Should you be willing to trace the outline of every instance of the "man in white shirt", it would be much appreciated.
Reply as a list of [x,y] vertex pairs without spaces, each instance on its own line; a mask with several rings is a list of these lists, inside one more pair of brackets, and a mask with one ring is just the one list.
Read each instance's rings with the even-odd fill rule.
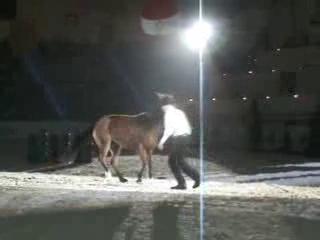
[[171,143],[170,149],[169,160],[169,165],[178,183],[177,186],[172,187],[172,189],[186,189],[186,183],[184,178],[182,174],[182,171],[191,178],[195,181],[193,188],[199,187],[200,183],[200,176],[197,170],[191,167],[185,160],[185,156],[191,139],[191,135],[192,131],[189,121],[185,113],[181,109],[177,108],[174,97],[171,95],[157,93],[160,100],[161,107],[164,113],[164,130],[163,135],[159,142],[158,147],[161,151],[163,148],[163,146],[169,138]]

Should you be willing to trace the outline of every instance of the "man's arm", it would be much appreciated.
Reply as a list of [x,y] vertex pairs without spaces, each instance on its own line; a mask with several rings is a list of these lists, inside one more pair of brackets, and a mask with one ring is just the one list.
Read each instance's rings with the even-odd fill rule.
[[170,120],[168,115],[166,113],[164,120],[164,132],[162,137],[158,145],[158,147],[161,151],[163,148],[163,146],[164,144],[173,133],[174,132],[174,128],[173,127],[171,123],[170,125]]

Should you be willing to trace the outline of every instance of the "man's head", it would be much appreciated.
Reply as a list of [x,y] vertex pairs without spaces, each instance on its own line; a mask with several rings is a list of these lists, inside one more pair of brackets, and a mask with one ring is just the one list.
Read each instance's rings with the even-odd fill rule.
[[160,93],[156,92],[156,94],[159,100],[160,106],[168,105],[172,105],[176,104],[176,101],[174,96],[169,94]]

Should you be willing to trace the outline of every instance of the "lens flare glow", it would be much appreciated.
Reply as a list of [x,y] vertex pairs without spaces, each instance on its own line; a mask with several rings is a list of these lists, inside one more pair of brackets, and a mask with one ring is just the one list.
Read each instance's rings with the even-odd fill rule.
[[198,21],[194,23],[191,27],[183,32],[181,37],[183,42],[187,45],[188,48],[195,51],[202,51],[207,45],[209,41],[213,34],[213,29],[211,25],[207,22],[203,20],[198,20]]

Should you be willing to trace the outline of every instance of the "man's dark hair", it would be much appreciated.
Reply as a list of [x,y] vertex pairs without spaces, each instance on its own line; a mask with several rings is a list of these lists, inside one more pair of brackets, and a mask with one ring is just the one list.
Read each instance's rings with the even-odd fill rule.
[[156,93],[157,96],[159,100],[160,105],[162,106],[167,105],[169,104],[174,105],[176,104],[176,100],[174,96],[169,94],[160,93]]

